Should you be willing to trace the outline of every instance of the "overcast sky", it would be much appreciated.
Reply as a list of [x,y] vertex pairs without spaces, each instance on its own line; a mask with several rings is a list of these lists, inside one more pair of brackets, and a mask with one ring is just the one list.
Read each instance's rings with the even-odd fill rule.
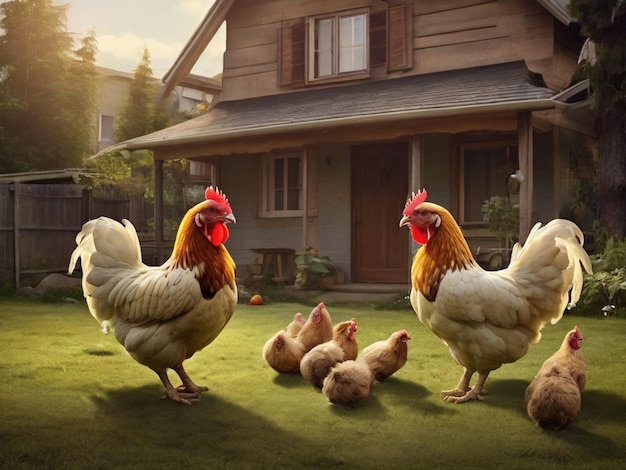
[[[132,72],[140,62],[144,45],[148,46],[154,76],[161,78],[171,66],[215,0],[54,0],[55,4],[61,5],[68,4],[68,31],[82,38],[91,28],[96,31],[99,51],[96,63],[100,66],[107,67],[126,72]],[[211,77],[222,71],[222,57],[225,41],[225,32],[223,27],[216,35],[192,72]]]

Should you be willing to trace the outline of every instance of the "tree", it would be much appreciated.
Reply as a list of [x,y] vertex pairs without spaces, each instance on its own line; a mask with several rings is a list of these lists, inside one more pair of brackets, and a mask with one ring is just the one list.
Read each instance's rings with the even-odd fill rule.
[[602,227],[606,230],[608,235],[623,239],[626,235],[626,0],[571,0],[568,8],[573,17],[577,20],[583,34],[592,42],[595,49],[595,59],[589,59],[583,63],[583,71],[589,77],[596,116],[596,128],[599,145],[598,192],[599,218]]
[[159,87],[153,76],[149,50],[145,46],[141,60],[134,72],[128,99],[125,107],[120,117],[120,122],[116,130],[116,140],[119,142],[150,133],[163,128],[169,124],[169,120],[165,114],[155,106],[155,98]]
[[20,171],[57,169],[80,165],[82,158],[90,149],[89,123],[94,112],[97,93],[97,75],[95,69],[96,40],[93,33],[87,36],[78,50],[73,50],[73,39],[66,30],[67,5],[59,6],[53,4],[52,0],[14,0],[0,4],[0,126],[0,173]]

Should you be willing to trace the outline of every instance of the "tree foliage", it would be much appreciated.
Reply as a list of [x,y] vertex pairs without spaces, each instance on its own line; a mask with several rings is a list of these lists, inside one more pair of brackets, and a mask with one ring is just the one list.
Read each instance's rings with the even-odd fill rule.
[[145,46],[140,63],[134,71],[128,99],[125,107],[120,117],[120,121],[116,131],[116,140],[119,142],[150,133],[163,128],[169,124],[169,120],[165,113],[158,109],[155,104],[155,99],[159,86],[154,79],[152,70],[149,50]]
[[95,62],[97,43],[93,31],[83,38],[78,49],[74,50],[74,41],[66,29],[67,5],[59,6],[53,4],[52,0],[14,0],[0,4],[0,125],[0,173],[35,170],[47,170],[79,166],[83,157],[90,151],[90,126],[95,108],[98,89]]
[[587,60],[583,65],[583,72],[589,77],[597,120],[596,125],[600,156],[598,172],[599,184],[598,193],[600,222],[609,234],[622,239],[626,236],[626,0],[571,0],[568,9],[580,25],[581,33],[591,40],[595,49],[595,59]]

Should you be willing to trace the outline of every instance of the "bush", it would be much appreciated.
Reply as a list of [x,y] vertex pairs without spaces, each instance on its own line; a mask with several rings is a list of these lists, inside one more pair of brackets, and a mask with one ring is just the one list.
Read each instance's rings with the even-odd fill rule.
[[582,309],[585,313],[600,313],[605,306],[614,305],[613,313],[626,312],[626,239],[620,241],[614,237],[607,240],[603,252],[592,257],[593,274],[586,275],[580,301]]

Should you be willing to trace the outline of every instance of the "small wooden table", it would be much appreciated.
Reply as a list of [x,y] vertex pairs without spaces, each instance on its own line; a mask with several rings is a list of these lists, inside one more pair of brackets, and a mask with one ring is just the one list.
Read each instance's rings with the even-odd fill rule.
[[[288,256],[296,252],[295,250],[290,248],[258,248],[250,250],[255,253],[261,255],[261,271],[263,279],[269,279],[283,285],[290,278],[286,276],[287,270],[287,264]],[[277,276],[272,276],[269,270],[274,265],[276,265]]]

